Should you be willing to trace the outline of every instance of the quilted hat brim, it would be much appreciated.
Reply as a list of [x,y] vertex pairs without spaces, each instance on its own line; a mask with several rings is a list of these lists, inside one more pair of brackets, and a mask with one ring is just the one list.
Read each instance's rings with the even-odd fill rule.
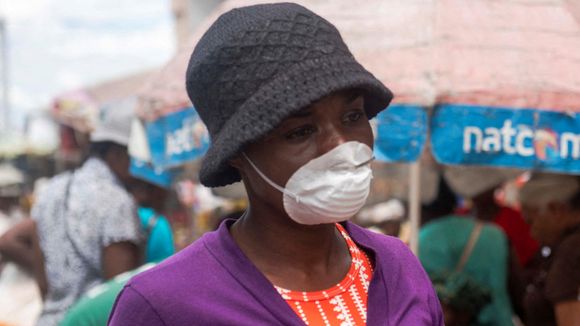
[[261,138],[269,133],[287,117],[320,99],[334,92],[347,89],[357,88],[365,91],[365,109],[369,120],[388,106],[393,97],[392,92],[370,73],[359,64],[353,57],[343,56],[327,57],[299,62],[264,85],[241,105],[235,114],[231,116],[217,135],[212,138],[211,145],[203,159],[199,177],[202,184],[209,187],[219,187],[240,181],[241,177],[237,170],[229,164],[229,160],[239,154],[245,145]]

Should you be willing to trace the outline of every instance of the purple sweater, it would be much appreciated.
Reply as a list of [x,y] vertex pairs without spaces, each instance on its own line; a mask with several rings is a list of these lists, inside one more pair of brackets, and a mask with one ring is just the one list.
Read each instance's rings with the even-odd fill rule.
[[[165,325],[169,326],[194,325],[305,325],[265,277],[242,252],[232,238],[228,229],[233,220],[223,222],[217,231],[209,233],[185,249],[155,267],[136,276],[127,284],[117,299],[109,320],[109,325],[116,326],[139,325]],[[347,222],[344,227],[354,241],[373,256],[375,268],[369,288],[367,320],[367,325],[444,325],[440,305],[429,279],[417,259],[402,242],[395,238],[376,234]]]

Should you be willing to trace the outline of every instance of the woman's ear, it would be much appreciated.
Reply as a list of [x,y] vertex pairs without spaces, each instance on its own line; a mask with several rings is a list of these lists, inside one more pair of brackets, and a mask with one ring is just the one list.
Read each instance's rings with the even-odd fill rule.
[[245,176],[245,169],[246,163],[242,155],[237,155],[228,161],[229,165],[236,169],[242,178],[243,180]]

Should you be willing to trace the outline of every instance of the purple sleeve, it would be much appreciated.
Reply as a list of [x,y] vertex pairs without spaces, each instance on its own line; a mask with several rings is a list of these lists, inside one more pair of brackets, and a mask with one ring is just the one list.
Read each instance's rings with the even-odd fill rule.
[[430,325],[439,326],[444,326],[444,320],[441,305],[431,281],[428,275],[422,266],[418,258],[412,253],[410,249],[405,246],[405,251],[408,258],[408,264],[406,272],[409,274],[413,275],[413,283],[422,287],[422,290],[427,292],[427,303],[431,319]]
[[167,326],[160,317],[155,309],[143,295],[129,285],[127,285],[118,296],[116,300],[111,313],[109,317],[108,326],[140,325],[148,326]]
[[[398,259],[400,264],[397,271],[391,270],[391,275],[390,283],[394,293],[399,293],[390,298],[392,303],[396,305],[401,313],[399,317],[395,319],[397,325],[422,325],[426,323],[435,326],[443,326],[444,324],[442,309],[435,290],[429,277],[423,268],[419,260],[411,251],[408,247],[397,239],[389,244],[390,248],[397,254],[394,259]],[[414,301],[422,302],[422,304],[416,306],[417,311],[409,309],[418,303]]]
[[431,310],[431,314],[433,322],[433,325],[442,326],[444,326],[444,319],[440,302],[434,290],[434,288],[430,293],[428,298],[429,302],[429,306]]

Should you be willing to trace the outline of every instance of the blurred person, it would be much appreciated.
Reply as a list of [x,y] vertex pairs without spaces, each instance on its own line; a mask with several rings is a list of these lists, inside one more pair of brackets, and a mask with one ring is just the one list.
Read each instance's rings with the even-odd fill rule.
[[108,106],[101,109],[99,123],[91,136],[91,154],[85,163],[77,170],[57,175],[44,187],[32,209],[32,219],[23,230],[23,237],[28,238],[35,248],[35,269],[39,279],[44,296],[44,305],[38,324],[43,326],[57,325],[67,310],[87,290],[123,272],[136,268],[140,263],[140,247],[142,240],[136,205],[127,188],[133,180],[129,173],[129,158],[127,150],[131,121],[134,117],[133,110],[121,109],[116,106]]
[[[10,183],[8,192],[4,186],[0,186],[0,199],[3,211],[8,213],[8,215],[0,215],[0,261],[9,262],[14,263],[28,273],[37,274],[34,249],[35,250],[31,235],[31,231],[34,226],[34,222],[27,216],[23,216],[22,212],[18,207],[19,199],[22,194],[22,185],[17,186],[13,183]],[[38,192],[44,180],[39,179],[35,184],[35,189],[34,194]],[[22,174],[18,170],[18,180],[24,181]],[[15,169],[11,166],[10,170]]]
[[491,222],[496,224],[505,232],[510,244],[513,248],[521,266],[526,266],[531,262],[538,252],[540,248],[539,243],[531,235],[529,224],[525,221],[521,213],[511,208],[500,205],[497,201],[495,194],[500,186],[495,186],[476,195],[472,198],[473,208],[473,212],[479,219]]
[[27,270],[31,270],[30,262],[26,258],[19,255],[19,248],[14,246],[11,240],[13,236],[11,233],[5,234],[11,227],[21,221],[25,217],[20,206],[20,201],[23,191],[24,176],[20,170],[16,169],[12,164],[0,164],[0,237],[0,265],[0,271],[3,264],[9,261],[17,263]]
[[139,205],[138,214],[142,228],[146,237],[145,262],[158,262],[170,256],[175,253],[175,247],[171,225],[166,217],[163,215],[166,202],[169,194],[169,190],[153,183],[138,179],[133,182],[131,188],[131,192]]
[[250,203],[242,218],[224,221],[217,231],[208,233],[188,247],[151,269],[132,278],[118,297],[108,325],[321,325],[325,324],[414,325],[442,325],[442,314],[433,287],[417,259],[399,239],[376,234],[348,222],[364,204],[370,190],[373,135],[368,120],[387,107],[392,97],[392,93],[353,58],[335,26],[304,7],[290,3],[258,5],[234,9],[220,16],[200,40],[192,54],[186,76],[188,93],[211,135],[212,143],[202,162],[199,181],[206,186],[217,187],[243,180]]
[[8,325],[33,325],[40,311],[41,305],[41,298],[33,274],[33,263],[31,252],[32,248],[31,243],[18,238],[13,226],[29,219],[21,207],[21,200],[24,195],[24,174],[10,164],[0,164],[0,325],[4,322]]
[[148,269],[175,253],[172,228],[167,218],[163,215],[170,191],[170,184],[157,184],[141,179],[136,179],[131,183],[130,190],[138,205],[138,215],[141,223],[141,227],[146,237],[145,254],[145,260],[146,264],[136,269],[118,275],[112,279],[88,290],[74,305],[70,307],[59,326],[105,326],[116,297],[130,277]]
[[508,240],[509,248],[509,259],[508,288],[513,309],[520,319],[526,320],[523,303],[526,286],[538,271],[538,260],[540,256],[539,243],[531,236],[529,224],[525,221],[520,212],[500,204],[496,195],[499,189],[507,182],[522,174],[519,170],[485,167],[473,167],[446,167],[444,175],[452,190],[471,202],[472,208],[465,213],[473,215],[477,219],[495,224],[504,232]]
[[[506,236],[497,226],[486,221],[468,216],[457,216],[453,214],[458,199],[442,176],[439,182],[439,192],[434,202],[426,205],[422,210],[432,219],[419,230],[419,258],[425,269],[433,280],[443,306],[446,324],[483,325],[512,325],[512,307],[508,292],[509,248]],[[491,299],[490,304],[460,307],[451,302],[467,300],[465,287],[478,291],[474,297],[479,301],[487,302],[485,298],[487,292]],[[456,295],[450,296],[449,292],[459,294],[459,300]]]
[[116,298],[130,278],[157,265],[158,262],[149,262],[133,270],[120,274],[113,278],[88,290],[67,312],[62,320],[58,326],[106,326],[109,315],[113,307]]
[[16,169],[12,164],[5,163],[0,165],[0,225],[1,231],[9,225],[19,220],[24,217],[20,204],[21,197],[23,194],[24,176],[20,170]]
[[531,233],[542,245],[549,246],[545,249],[549,254],[543,265],[542,272],[538,274],[532,285],[528,287],[525,299],[525,306],[529,316],[527,325],[558,325],[563,326],[580,325],[580,177],[576,176],[544,173],[532,174],[530,180],[521,188],[520,199],[524,215],[531,225]]
[[442,273],[434,275],[432,279],[435,288],[442,305],[444,316],[446,326],[459,326],[478,325],[477,317],[480,313],[482,309],[490,303],[492,298],[489,289],[472,279],[467,273],[458,270],[450,273]]
[[510,243],[513,248],[521,266],[526,266],[539,251],[539,243],[530,235],[530,226],[524,219],[520,212],[500,204],[497,199],[496,194],[499,188],[505,183],[521,173],[519,171],[505,170],[504,171],[494,168],[470,167],[449,167],[445,169],[445,176],[450,184],[451,188],[457,193],[466,199],[471,200],[472,206],[472,212],[478,219],[494,223],[500,227],[505,233]]
[[452,215],[456,211],[458,199],[445,180],[440,174],[434,183],[436,184],[434,194],[429,201],[425,201],[421,206],[421,218],[422,226],[433,220],[443,216]]

